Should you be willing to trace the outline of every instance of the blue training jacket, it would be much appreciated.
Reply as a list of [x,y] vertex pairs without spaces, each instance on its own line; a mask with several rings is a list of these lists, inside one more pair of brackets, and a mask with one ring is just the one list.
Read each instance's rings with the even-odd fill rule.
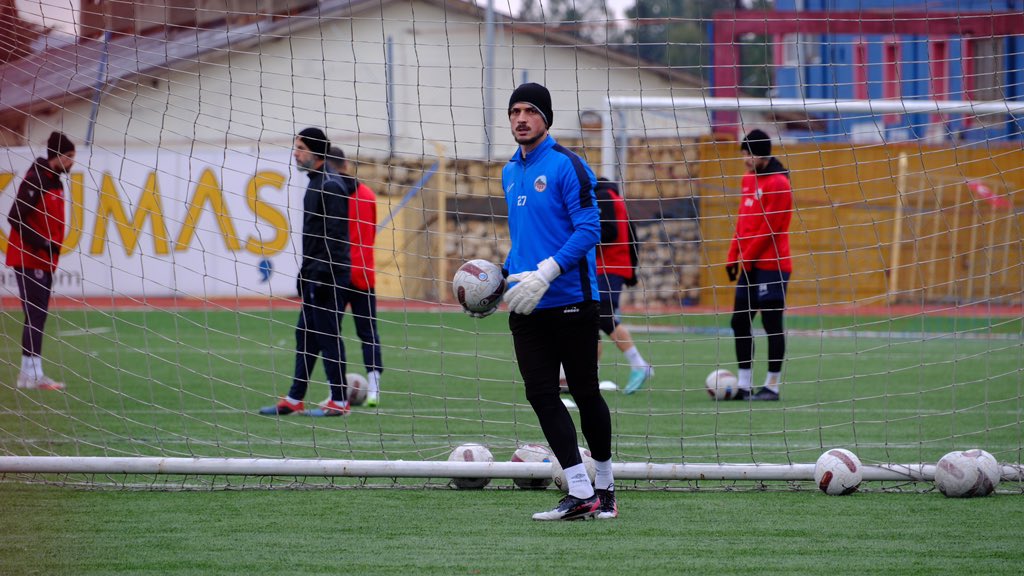
[[538,303],[537,309],[550,308],[599,299],[596,275],[596,246],[600,239],[600,216],[594,189],[596,178],[584,159],[560,145],[550,135],[524,159],[519,149],[502,171],[502,184],[508,208],[508,220],[512,247],[505,261],[505,268],[512,274],[535,270],[538,263],[552,256],[563,271]]

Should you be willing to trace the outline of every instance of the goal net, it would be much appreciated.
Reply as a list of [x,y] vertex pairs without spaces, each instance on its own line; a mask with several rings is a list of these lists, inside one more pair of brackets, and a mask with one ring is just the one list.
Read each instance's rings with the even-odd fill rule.
[[[480,321],[463,314],[451,295],[451,276],[466,259],[503,261],[510,245],[500,170],[516,149],[507,124],[506,101],[517,84],[536,80],[552,89],[554,137],[620,186],[640,245],[639,284],[622,292],[620,319],[655,374],[637,394],[625,395],[631,364],[606,337],[599,370],[612,416],[616,481],[625,488],[792,487],[812,479],[815,459],[829,448],[849,448],[864,462],[870,487],[930,486],[936,461],[947,452],[981,447],[1003,463],[1003,489],[1021,491],[1024,265],[1020,86],[1014,83],[1024,41],[1001,27],[1001,14],[988,9],[958,21],[988,34],[939,35],[957,15],[874,14],[833,19],[805,12],[806,28],[790,28],[783,1],[772,11],[748,10],[651,18],[645,2],[580,15],[532,5],[478,5],[461,1],[229,0],[102,2],[31,0],[8,12],[0,82],[0,213],[7,215],[28,170],[53,131],[65,132],[77,145],[75,165],[65,177],[65,236],[43,341],[42,368],[67,386],[64,392],[21,389],[24,319],[15,271],[0,273],[3,357],[0,369],[0,476],[3,480],[162,488],[360,485],[446,486],[453,477],[494,477],[493,486],[550,475],[549,464],[510,462],[517,446],[545,443],[518,373],[505,310]],[[258,415],[288,392],[294,369],[305,174],[295,167],[293,139],[305,127],[321,127],[346,156],[348,172],[375,192],[377,322],[383,367],[366,352],[350,309],[342,325],[349,374],[382,369],[379,406],[357,405],[346,418]],[[790,235],[794,268],[785,303],[787,348],[779,403],[710,400],[704,378],[717,369],[737,370],[731,319],[735,287],[724,270],[736,224],[744,165],[738,141],[754,127],[771,134],[774,155],[788,169],[794,197]],[[470,443],[486,445],[495,462],[448,462],[455,447]],[[755,320],[754,387],[765,379],[768,342]],[[320,365],[305,399],[308,408],[329,396]],[[896,22],[937,31],[933,38],[882,32]],[[0,223],[0,249],[7,253],[12,237],[6,217]]]

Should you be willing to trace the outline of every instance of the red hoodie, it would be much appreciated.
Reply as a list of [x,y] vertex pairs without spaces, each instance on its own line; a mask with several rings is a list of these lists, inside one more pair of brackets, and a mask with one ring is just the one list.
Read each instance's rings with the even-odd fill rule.
[[364,291],[369,291],[375,287],[375,273],[374,248],[377,220],[377,207],[375,194],[368,186],[359,182],[355,193],[349,198],[349,237],[352,244],[350,252],[351,262],[351,282],[353,288]]
[[[64,190],[60,175],[50,169],[46,159],[39,157],[28,171],[18,190],[17,196],[8,217],[11,227],[9,243],[6,255],[6,264],[11,267],[55,271],[59,260],[59,250],[65,238],[65,209]],[[48,246],[53,246],[52,253]]]
[[599,181],[595,189],[595,193],[601,213],[601,241],[596,250],[597,275],[614,274],[622,277],[627,280],[633,280],[635,273],[634,268],[635,264],[632,253],[633,247],[630,236],[628,211],[624,200],[612,184]]
[[789,173],[776,158],[772,157],[768,165],[758,173],[747,173],[742,180],[742,190],[735,234],[730,245],[727,263],[741,263],[745,270],[758,269],[792,272],[788,232],[792,215],[793,201]]

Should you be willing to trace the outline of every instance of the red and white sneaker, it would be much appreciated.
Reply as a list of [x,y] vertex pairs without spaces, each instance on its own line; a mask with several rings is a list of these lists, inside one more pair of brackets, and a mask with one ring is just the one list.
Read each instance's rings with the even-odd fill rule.
[[304,405],[301,401],[297,404],[292,404],[286,399],[282,398],[276,405],[262,408],[258,411],[260,415],[289,415],[295,413],[301,413],[304,409]]
[[58,391],[62,391],[66,388],[65,384],[55,381],[51,378],[45,375],[40,378],[34,378],[20,374],[17,380],[17,388],[24,389]]
[[319,405],[319,409],[312,410],[305,412],[305,415],[313,417],[334,417],[347,415],[350,411],[350,405],[348,401],[338,402],[329,399]]

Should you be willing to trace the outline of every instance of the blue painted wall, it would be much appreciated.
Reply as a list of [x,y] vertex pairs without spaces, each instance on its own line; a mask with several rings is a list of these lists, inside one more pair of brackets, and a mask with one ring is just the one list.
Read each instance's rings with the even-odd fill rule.
[[[855,44],[858,37],[851,35],[807,36],[803,39],[808,45],[804,67],[784,67],[777,61],[774,70],[774,95],[785,98],[853,99],[857,97],[855,82]],[[931,94],[929,38],[925,36],[902,35],[897,37],[900,45],[899,70],[902,97],[909,99],[963,100],[962,39],[948,36],[948,56],[947,94]],[[1024,0],[941,0],[901,3],[888,0],[775,0],[776,11],[795,11],[800,3],[804,11],[893,11],[938,12],[1011,12],[1024,10]],[[800,135],[819,140],[848,140],[852,132],[872,123],[884,126],[886,140],[906,140],[924,137],[932,119],[928,114],[897,115],[894,122],[883,124],[882,117],[829,117],[825,130]],[[994,126],[980,127],[976,122],[967,127],[961,118],[951,116],[943,126],[948,139],[962,141],[1021,140],[1024,126],[1011,120]],[[1004,95],[1007,100],[1024,100],[1024,36],[1015,36],[1003,40]],[[884,97],[884,36],[870,35],[863,38],[867,45],[867,97],[874,99]]]

